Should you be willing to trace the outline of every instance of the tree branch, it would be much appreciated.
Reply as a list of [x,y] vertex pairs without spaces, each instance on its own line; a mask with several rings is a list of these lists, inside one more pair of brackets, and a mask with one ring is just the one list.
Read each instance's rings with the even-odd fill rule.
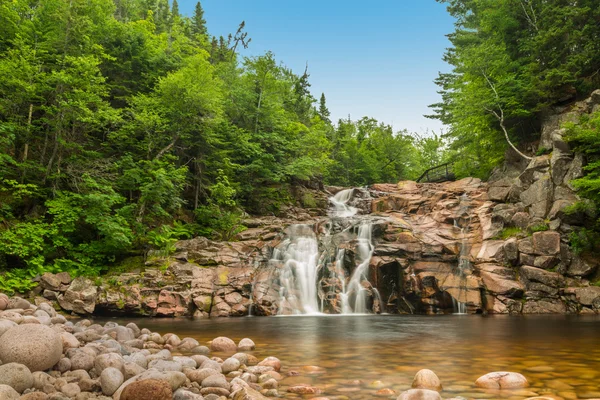
[[482,74],[485,79],[495,95],[498,109],[499,109],[500,113],[496,112],[495,110],[484,107],[487,111],[492,113],[498,120],[501,128],[504,133],[507,142],[514,151],[522,157],[527,160],[532,160],[532,158],[526,155],[516,148],[516,147],[511,141],[509,137],[508,132],[504,124],[504,112],[502,107],[500,104],[500,97],[494,85],[488,77],[486,73],[482,69]]
[[529,13],[526,8],[524,2],[523,4],[523,0],[520,0],[519,2],[525,14],[526,18],[531,26],[537,31],[539,31],[539,29],[537,25],[537,18],[535,14],[535,12],[531,3],[529,1],[528,4],[531,11],[531,16]]

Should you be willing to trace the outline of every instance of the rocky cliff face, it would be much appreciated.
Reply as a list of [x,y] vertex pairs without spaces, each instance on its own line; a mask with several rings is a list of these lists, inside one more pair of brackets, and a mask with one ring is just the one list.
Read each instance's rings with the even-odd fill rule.
[[[376,312],[403,313],[438,313],[460,311],[474,313],[600,313],[600,287],[592,285],[600,279],[599,260],[574,254],[568,247],[568,234],[587,217],[583,214],[569,214],[565,209],[579,200],[569,181],[582,176],[583,158],[571,151],[559,126],[600,108],[600,90],[589,99],[559,110],[545,119],[540,146],[547,154],[536,157],[527,165],[510,161],[486,183],[471,178],[439,184],[417,184],[413,182],[374,185],[366,189],[355,189],[350,202],[371,225],[373,247],[366,278],[360,283],[369,294],[368,307]],[[357,240],[348,237],[348,227],[328,217],[324,199],[341,188],[326,188],[328,192],[318,191],[310,195],[320,200],[310,209],[290,209],[286,218],[258,217],[246,221],[247,228],[234,242],[216,242],[201,238],[178,242],[173,256],[152,259],[135,271],[95,281],[79,277],[73,281],[64,276],[44,275],[35,294],[56,300],[63,309],[82,314],[94,312],[166,316],[216,317],[275,314],[289,311],[282,302],[281,263],[273,258],[273,253],[287,236],[286,227],[301,224],[313,231],[321,244],[326,240],[344,250],[344,258],[337,260],[349,275],[356,266]],[[322,263],[317,293],[325,312],[340,312],[340,278],[331,272],[338,267],[333,256]]]

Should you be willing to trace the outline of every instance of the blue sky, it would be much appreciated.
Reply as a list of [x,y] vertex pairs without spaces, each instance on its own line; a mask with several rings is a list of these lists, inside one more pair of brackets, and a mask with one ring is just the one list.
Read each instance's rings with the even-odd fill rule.
[[[323,91],[334,120],[349,116],[353,119],[369,116],[394,126],[396,130],[404,129],[423,134],[427,129],[438,131],[443,127],[439,121],[424,118],[430,111],[427,106],[440,100],[434,80],[439,72],[450,69],[441,59],[445,49],[450,44],[445,36],[453,30],[453,20],[447,13],[444,5],[432,0],[379,0],[370,2],[351,0],[202,0],[209,33],[218,36],[234,32],[242,20],[246,20],[246,29],[252,39],[248,50],[242,51],[244,55],[259,55],[271,49],[278,60],[300,74],[308,62],[312,94],[318,99]],[[190,15],[195,7],[196,0],[179,0],[180,12]]]

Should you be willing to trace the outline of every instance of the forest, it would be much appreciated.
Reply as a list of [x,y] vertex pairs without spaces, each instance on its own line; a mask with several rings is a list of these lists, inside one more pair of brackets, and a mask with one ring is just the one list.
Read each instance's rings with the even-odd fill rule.
[[[456,30],[448,36],[452,44],[444,57],[453,70],[438,77],[442,102],[433,106],[433,116],[448,126],[448,131],[421,135],[394,128],[370,117],[332,121],[325,95],[311,95],[310,69],[295,73],[270,52],[254,57],[241,57],[241,50],[253,45],[243,20],[227,37],[215,37],[208,32],[202,4],[198,3],[192,16],[182,15],[175,0],[6,0],[0,2],[0,253],[0,287],[26,291],[33,284],[30,279],[46,271],[88,275],[104,272],[126,257],[154,250],[168,251],[176,240],[199,235],[220,240],[230,240],[243,229],[243,217],[255,214],[276,214],[293,200],[290,189],[298,185],[358,186],[416,178],[426,169],[448,160],[455,161],[459,175],[486,178],[502,160],[510,143],[531,156],[528,146],[539,134],[539,118],[550,106],[585,96],[600,85],[600,4],[595,0],[563,1],[521,0],[441,0],[456,19]],[[573,129],[573,140],[589,155],[588,175],[580,185],[594,200],[599,200],[597,118],[584,127]]]

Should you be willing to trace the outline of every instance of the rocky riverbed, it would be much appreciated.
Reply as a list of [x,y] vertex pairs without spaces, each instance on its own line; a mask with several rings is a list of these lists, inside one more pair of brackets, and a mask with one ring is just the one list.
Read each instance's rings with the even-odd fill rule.
[[[226,337],[218,337],[204,344],[191,337],[181,338],[172,333],[160,334],[145,328],[140,329],[135,323],[121,324],[111,321],[101,325],[86,319],[70,320],[58,313],[47,303],[33,305],[24,299],[0,294],[0,304],[4,309],[0,314],[0,399],[41,400],[45,399],[164,400],[168,399],[185,400],[265,399],[278,397],[329,400],[380,398],[412,400],[460,399],[455,395],[457,382],[447,382],[447,388],[435,372],[425,369],[418,371],[404,391],[381,380],[339,379],[333,384],[314,384],[312,378],[325,374],[330,364],[320,359],[317,365],[306,365],[299,368],[282,365],[281,359],[255,351],[255,343],[246,337],[237,343]],[[569,391],[563,388],[561,395],[541,392],[520,373],[499,371],[480,376],[475,382],[462,382],[465,390],[472,390],[474,398],[495,398],[553,400],[576,398],[568,396]],[[552,374],[553,367],[530,367],[531,374]],[[593,392],[586,392],[585,398],[595,398]]]

